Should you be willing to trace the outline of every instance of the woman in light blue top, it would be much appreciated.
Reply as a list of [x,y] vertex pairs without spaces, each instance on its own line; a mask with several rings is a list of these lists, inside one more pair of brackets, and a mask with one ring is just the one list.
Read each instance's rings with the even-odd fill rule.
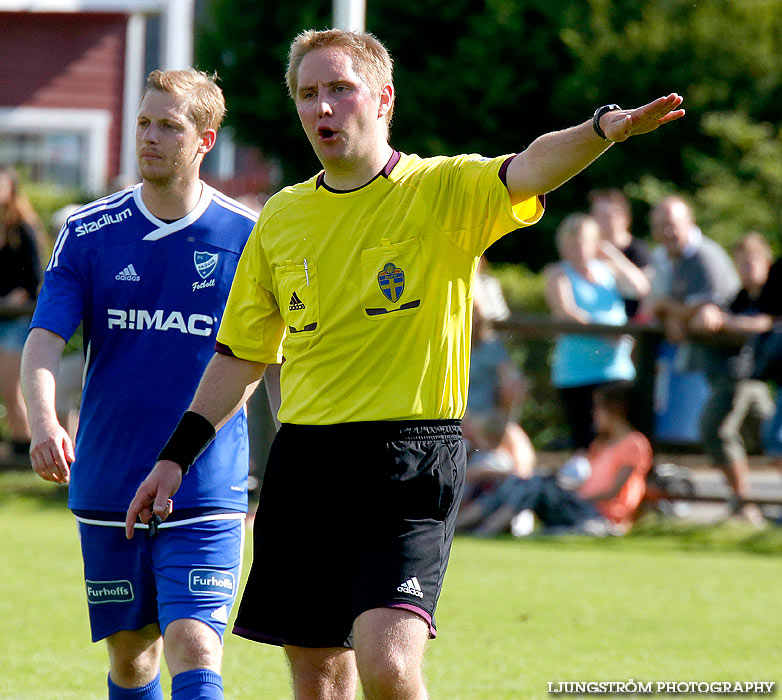
[[[564,219],[557,230],[556,241],[561,260],[546,270],[546,298],[554,317],[586,324],[624,325],[627,321],[622,294],[628,291],[643,297],[649,290],[649,283],[643,272],[626,258],[616,247],[600,239],[598,223],[586,214],[573,214]],[[593,335],[563,335],[557,339],[552,362],[552,384],[559,389],[575,448],[586,448],[595,436],[592,426],[592,394],[596,387],[616,380],[633,380],[636,372],[631,359],[632,341],[629,337],[604,337]]]

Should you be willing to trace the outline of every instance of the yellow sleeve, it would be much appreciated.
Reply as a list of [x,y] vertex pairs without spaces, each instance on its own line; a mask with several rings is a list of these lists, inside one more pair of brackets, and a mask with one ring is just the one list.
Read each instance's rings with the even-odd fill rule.
[[543,199],[535,196],[513,206],[506,186],[500,175],[501,167],[514,156],[508,155],[490,159],[477,155],[462,155],[445,159],[439,166],[441,190],[434,198],[435,215],[440,223],[442,232],[464,250],[476,256],[480,255],[494,242],[511,231],[537,223],[544,213]]
[[272,274],[261,243],[264,232],[265,219],[262,215],[250,236],[239,261],[217,337],[218,343],[229,348],[234,355],[242,359],[271,364],[281,363],[282,359],[282,342],[284,334],[284,325],[273,290]]

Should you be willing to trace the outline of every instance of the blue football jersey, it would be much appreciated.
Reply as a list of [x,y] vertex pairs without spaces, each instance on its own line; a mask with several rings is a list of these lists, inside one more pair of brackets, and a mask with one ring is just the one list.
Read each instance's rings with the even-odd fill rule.
[[[257,217],[251,210],[204,184],[200,203],[184,218],[168,223],[157,218],[143,204],[140,184],[82,207],[70,216],[57,237],[31,327],[41,327],[68,340],[83,321],[85,364],[83,395],[70,482],[69,505],[71,509],[123,513],[188,405],[214,349],[215,339],[238,260]],[[239,411],[219,432],[185,478],[175,497],[175,509],[247,510],[248,440],[245,411]]]

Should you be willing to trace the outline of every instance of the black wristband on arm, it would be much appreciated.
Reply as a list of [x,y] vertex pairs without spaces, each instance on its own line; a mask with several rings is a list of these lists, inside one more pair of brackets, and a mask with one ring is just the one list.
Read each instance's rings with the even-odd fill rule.
[[197,458],[202,453],[215,437],[216,431],[210,421],[200,414],[188,410],[183,415],[171,436],[159,454],[158,461],[165,460],[173,461],[180,466],[183,476],[188,472],[190,467]]

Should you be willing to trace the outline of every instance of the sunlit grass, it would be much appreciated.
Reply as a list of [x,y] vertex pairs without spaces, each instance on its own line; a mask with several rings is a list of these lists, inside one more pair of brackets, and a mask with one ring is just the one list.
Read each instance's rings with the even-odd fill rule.
[[[782,680],[778,622],[782,617],[782,560],[779,529],[760,534],[732,526],[684,529],[649,521],[637,536],[601,541],[572,538],[550,541],[483,540],[457,539],[437,618],[440,636],[428,646],[426,670],[431,697],[447,700],[512,700],[547,697],[548,681],[573,680],[655,681],[662,680]],[[63,490],[34,480],[32,475],[0,474],[0,569],[2,573],[0,612],[6,629],[0,639],[0,700],[90,700],[105,697],[106,654],[102,644],[90,644],[76,525],[63,504]],[[282,700],[291,697],[287,669],[281,650],[227,635],[224,674],[227,699]],[[250,561],[249,537],[245,571]]]

